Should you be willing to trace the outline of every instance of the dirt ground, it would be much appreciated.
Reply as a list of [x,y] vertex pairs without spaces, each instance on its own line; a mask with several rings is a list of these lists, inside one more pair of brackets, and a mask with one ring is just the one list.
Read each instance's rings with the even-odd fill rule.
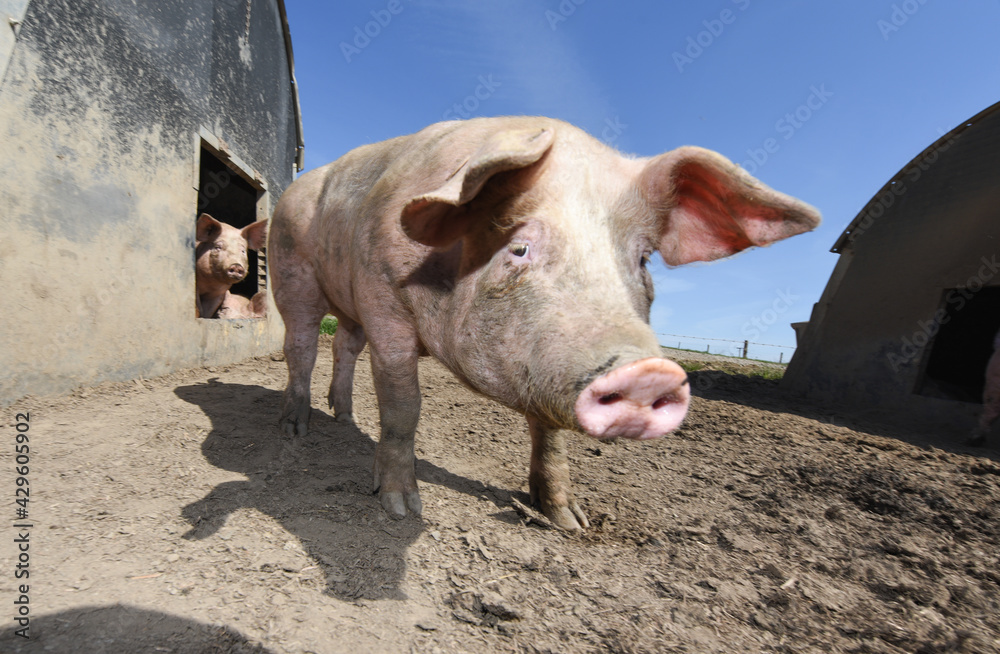
[[17,530],[9,526],[0,542],[1,652],[314,652],[728,652],[1000,652],[1000,471],[996,449],[966,449],[956,438],[897,431],[800,404],[740,363],[695,362],[692,410],[680,431],[653,443],[604,443],[580,437],[571,444],[572,475],[593,527],[581,536],[554,531],[526,510],[529,442],[522,417],[468,391],[431,359],[420,363],[425,402],[416,441],[424,516],[397,521],[387,518],[370,489],[377,414],[367,360],[358,366],[354,427],[335,423],[323,407],[331,369],[329,337],[325,337],[314,379],[312,431],[300,442],[278,438],[276,422],[286,371],[280,356],[89,389],[65,397],[28,399],[2,411],[1,487],[7,491],[14,524],[14,415],[30,412],[30,641],[13,635]]

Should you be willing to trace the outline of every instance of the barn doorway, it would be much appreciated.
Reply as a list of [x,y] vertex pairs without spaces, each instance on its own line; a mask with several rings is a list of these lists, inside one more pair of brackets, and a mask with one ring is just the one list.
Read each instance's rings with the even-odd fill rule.
[[[267,208],[264,204],[266,192],[264,188],[249,181],[249,174],[236,164],[231,157],[202,139],[199,155],[197,208],[195,219],[203,213],[207,213],[218,220],[238,228],[245,227],[267,215]],[[244,280],[232,286],[229,292],[249,298],[266,288],[266,252],[248,250],[248,273]]]
[[992,345],[995,334],[1000,327],[1000,287],[985,287],[974,293],[967,289],[945,289],[940,307],[947,316],[926,351],[922,372],[918,380],[916,393],[925,396],[972,403],[981,403],[986,365],[993,351]]

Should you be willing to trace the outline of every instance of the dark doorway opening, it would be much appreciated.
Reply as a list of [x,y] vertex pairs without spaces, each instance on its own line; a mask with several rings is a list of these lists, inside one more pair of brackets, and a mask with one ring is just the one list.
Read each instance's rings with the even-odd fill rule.
[[[217,220],[241,229],[256,221],[258,203],[264,192],[248,181],[214,152],[203,145],[200,152],[198,207],[195,218],[206,212]],[[229,292],[249,298],[266,287],[265,253],[248,249],[248,273],[244,280],[232,286]]]
[[917,393],[927,396],[973,403],[981,403],[984,386],[984,376],[986,365],[993,351],[993,339],[1000,326],[1000,287],[984,287],[974,293],[968,289],[945,289],[940,307],[946,315],[925,356],[925,365],[917,386]]

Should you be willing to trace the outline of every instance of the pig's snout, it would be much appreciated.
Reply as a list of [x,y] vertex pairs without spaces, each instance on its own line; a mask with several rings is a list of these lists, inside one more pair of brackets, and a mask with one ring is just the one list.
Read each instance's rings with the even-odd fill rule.
[[582,391],[575,404],[577,420],[588,435],[597,438],[611,438],[620,437],[643,440],[661,437],[679,426],[686,414],[690,398],[690,392],[686,373],[674,362],[661,358],[646,358],[617,368],[593,381]]
[[227,273],[229,277],[238,281],[242,280],[246,274],[246,270],[244,266],[240,264],[233,264],[227,269]]

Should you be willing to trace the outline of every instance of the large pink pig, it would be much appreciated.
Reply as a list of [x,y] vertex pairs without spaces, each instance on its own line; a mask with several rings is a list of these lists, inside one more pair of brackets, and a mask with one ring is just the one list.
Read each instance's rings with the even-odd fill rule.
[[978,424],[972,434],[971,443],[977,445],[983,444],[993,424],[1000,415],[1000,331],[998,331],[994,338],[993,346],[994,350],[992,355],[987,364],[985,375],[985,381],[983,399],[983,407]]
[[290,374],[279,421],[286,435],[305,435],[310,417],[310,383],[321,319],[328,311],[339,319],[329,400],[338,421],[352,420],[352,382],[357,355],[369,343],[382,432],[374,460],[374,485],[386,510],[396,518],[422,511],[414,469],[414,436],[421,404],[417,373],[418,356],[432,354],[471,388],[525,414],[532,441],[529,484],[532,499],[554,523],[565,529],[584,529],[589,523],[572,492],[565,443],[566,430],[582,431],[595,438],[652,439],[679,426],[688,407],[689,389],[684,371],[663,355],[648,322],[654,288],[646,266],[654,250],[671,266],[726,257],[754,245],[763,245],[815,228],[820,215],[810,206],[766,187],[719,154],[688,146],[651,158],[628,158],[567,123],[541,117],[501,117],[437,123],[415,134],[357,148],[336,161],[300,177],[283,195],[272,219],[268,246],[275,301],[287,327],[284,350]]

